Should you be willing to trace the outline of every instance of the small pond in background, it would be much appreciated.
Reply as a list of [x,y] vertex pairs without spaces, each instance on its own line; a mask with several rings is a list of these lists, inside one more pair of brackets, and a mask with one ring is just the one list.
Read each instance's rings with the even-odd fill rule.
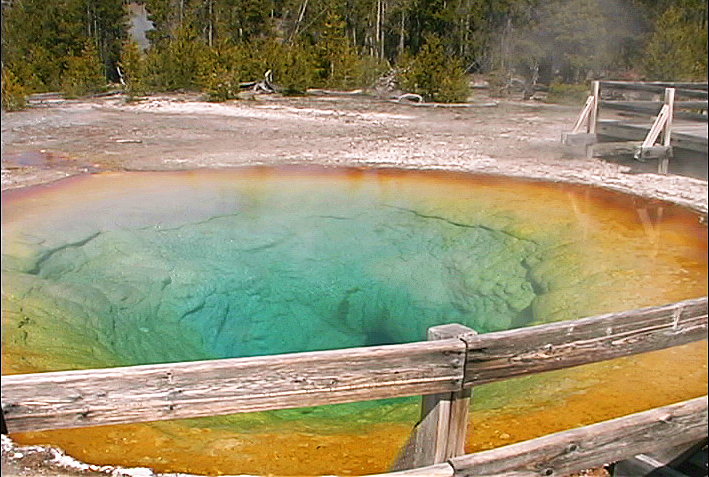
[[[2,192],[2,274],[3,374],[94,368],[273,354],[425,340],[427,327],[460,322],[482,333],[678,301],[707,295],[707,229],[696,214],[678,206],[584,186],[438,172],[289,168],[251,168],[239,170],[94,174],[43,186]],[[402,399],[187,420],[19,434],[12,436],[21,444],[55,444],[88,463],[151,467],[155,470],[204,474],[346,475],[386,472],[418,418],[418,398]],[[667,350],[475,388],[466,451],[482,450],[707,394],[706,341]]]

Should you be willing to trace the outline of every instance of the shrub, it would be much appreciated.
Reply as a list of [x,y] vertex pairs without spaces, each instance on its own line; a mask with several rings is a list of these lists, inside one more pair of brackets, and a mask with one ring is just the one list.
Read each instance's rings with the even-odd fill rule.
[[143,94],[147,92],[146,75],[146,60],[145,55],[138,44],[132,42],[124,44],[121,53],[121,61],[118,66],[121,68],[125,85],[125,90],[130,101],[137,95]]
[[444,48],[439,38],[435,35],[429,35],[425,44],[415,57],[406,57],[402,60],[399,72],[399,83],[404,90],[419,94],[429,101],[443,102],[448,103],[466,101],[469,92],[468,83],[460,60],[451,58],[445,53]]
[[185,25],[178,30],[176,38],[164,40],[149,52],[146,63],[146,83],[150,88],[161,91],[174,91],[182,89],[192,90],[199,89],[201,82],[200,71],[204,70],[199,66],[206,56],[207,48],[199,39],[191,26]]
[[364,87],[369,87],[376,84],[379,79],[386,73],[391,70],[391,65],[386,61],[370,55],[361,55],[361,74],[359,82],[359,86]]
[[671,5],[658,20],[655,32],[650,39],[645,49],[644,56],[644,68],[648,78],[662,80],[701,80],[707,78],[707,30],[706,23],[702,26],[695,23],[688,22],[683,19],[681,10]]
[[508,94],[509,74],[506,73],[500,70],[494,70],[487,75],[487,79],[489,86],[490,95],[494,97],[503,97]]
[[269,63],[273,64],[274,82],[283,87],[283,93],[289,95],[295,95],[304,93],[307,89],[315,84],[316,66],[316,59],[312,47],[308,45],[296,44],[291,46],[283,46],[279,55]]
[[207,100],[217,102],[224,101],[236,98],[239,91],[239,84],[240,80],[237,62],[239,58],[235,47],[231,46],[226,42],[220,42],[216,47],[207,51],[201,64],[199,74],[203,91],[207,94]]
[[8,111],[14,111],[23,109],[25,106],[25,100],[26,90],[19,82],[17,78],[11,70],[7,69],[3,69],[2,74],[2,108]]
[[30,45],[25,56],[5,64],[7,67],[9,65],[19,83],[22,84],[28,93],[37,93],[55,91],[61,87],[61,81],[60,81],[63,59],[55,57],[46,49],[38,45]]
[[555,82],[550,85],[550,88],[547,97],[548,102],[576,105],[584,104],[590,93],[590,89],[588,85],[582,84],[567,84]]
[[105,88],[106,84],[103,68],[103,65],[99,59],[97,50],[93,42],[88,41],[82,51],[81,55],[69,57],[67,61],[67,68],[62,77],[62,90],[70,97],[75,97],[97,92]]

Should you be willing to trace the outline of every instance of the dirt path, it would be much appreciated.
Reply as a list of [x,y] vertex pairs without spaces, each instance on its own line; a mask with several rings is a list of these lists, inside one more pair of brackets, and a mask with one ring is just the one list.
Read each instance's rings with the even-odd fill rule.
[[[707,181],[687,177],[653,174],[656,164],[616,163],[588,159],[560,144],[561,133],[570,129],[579,108],[530,102],[494,101],[481,95],[470,108],[417,107],[360,96],[323,96],[303,98],[260,97],[255,100],[218,104],[199,102],[194,95],[154,96],[139,102],[127,103],[120,97],[71,102],[13,113],[2,112],[2,190],[49,182],[78,174],[122,170],[169,170],[286,164],[436,169],[520,176],[597,185],[649,197],[668,199],[707,213]],[[61,455],[43,450],[28,451],[3,438],[3,475],[89,475],[88,466],[72,465],[72,472],[61,465]],[[154,475],[144,468],[136,474],[103,468],[92,475]]]

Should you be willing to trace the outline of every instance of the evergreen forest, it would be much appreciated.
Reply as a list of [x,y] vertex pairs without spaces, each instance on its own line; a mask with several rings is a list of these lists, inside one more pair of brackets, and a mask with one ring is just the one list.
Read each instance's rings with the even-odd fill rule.
[[[485,74],[491,85],[506,85],[513,77],[525,84],[562,88],[568,85],[585,85],[590,79],[707,80],[707,0],[145,0],[141,2],[122,0],[2,0],[2,88],[4,109],[21,107],[24,95],[59,90],[72,97],[105,91],[109,84],[118,85],[131,95],[175,91],[203,91],[211,101],[234,99],[246,83],[262,80],[266,71],[285,94],[299,94],[310,88],[351,89],[371,87],[384,74],[397,79],[401,90],[422,95],[427,100],[446,102],[464,101],[468,95],[469,74]],[[130,38],[128,7],[137,3],[143,4],[154,27],[146,33],[150,44],[146,49]]]

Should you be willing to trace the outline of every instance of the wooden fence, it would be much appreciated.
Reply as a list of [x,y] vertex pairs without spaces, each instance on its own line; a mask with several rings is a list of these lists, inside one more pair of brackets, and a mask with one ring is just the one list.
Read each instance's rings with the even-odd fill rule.
[[[667,348],[707,338],[707,297],[666,305],[480,335],[458,324],[431,328],[428,342],[247,358],[3,376],[2,381],[2,412],[9,433],[112,424],[142,422],[290,408],[425,394],[423,415],[397,468],[427,467],[417,474],[411,469],[408,475],[467,475],[475,468],[475,475],[490,475],[545,466],[542,473],[522,473],[514,475],[558,475],[592,466],[600,458],[604,463],[632,456],[657,443],[697,440],[707,433],[707,399],[703,398],[522,443],[507,448],[462,456],[470,391],[475,385]],[[628,440],[624,449],[611,449],[622,438]],[[678,437],[663,437],[681,430]]]
[[[592,91],[570,133],[564,133],[561,138],[565,144],[586,146],[588,156],[599,156],[630,153],[638,160],[659,159],[658,172],[667,173],[668,162],[673,155],[672,144],[677,143],[692,150],[706,153],[706,129],[703,133],[696,134],[696,128],[683,126],[686,131],[678,131],[682,141],[673,140],[673,120],[678,119],[707,123],[708,100],[707,83],[679,83],[655,82],[651,83],[612,81],[593,81]],[[620,124],[616,121],[599,121],[600,108],[619,111],[637,115],[654,116],[654,120],[648,128],[639,128],[632,124]],[[659,94],[663,95],[663,101],[602,99],[602,91],[628,91]],[[619,142],[599,142],[598,137],[602,132],[627,139],[632,135],[633,139]],[[639,141],[634,138],[642,129],[643,140]],[[682,97],[686,100],[678,101],[675,97]]]

